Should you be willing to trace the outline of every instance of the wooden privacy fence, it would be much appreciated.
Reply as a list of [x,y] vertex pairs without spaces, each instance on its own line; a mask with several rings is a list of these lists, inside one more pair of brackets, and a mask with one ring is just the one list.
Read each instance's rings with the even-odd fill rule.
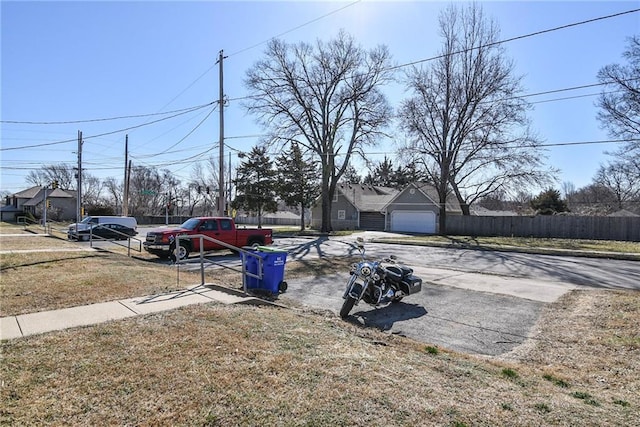
[[607,240],[630,241],[640,241],[640,217],[555,216],[446,216],[446,234],[452,235],[528,237]]

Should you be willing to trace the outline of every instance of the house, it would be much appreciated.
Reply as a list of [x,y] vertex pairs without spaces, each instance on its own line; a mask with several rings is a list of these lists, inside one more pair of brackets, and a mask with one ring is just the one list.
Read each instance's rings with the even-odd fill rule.
[[[378,230],[383,231],[385,227],[385,216],[382,211],[387,203],[396,195],[398,191],[387,187],[380,187],[363,184],[341,183],[337,185],[332,204],[331,219],[333,230]],[[311,228],[321,228],[322,210],[320,200],[311,209]]]
[[[430,234],[438,233],[439,215],[440,215],[438,194],[436,188],[430,184],[422,183],[411,183],[391,199],[383,209],[386,219],[386,231],[397,232],[404,232]],[[452,197],[448,197],[446,203],[446,211],[447,215],[462,215],[462,211],[457,201]]]
[[[337,186],[332,205],[331,219],[333,230],[357,229],[362,230],[425,233],[437,233],[439,210],[438,196],[435,188],[429,184],[419,183],[412,183],[402,190],[361,184],[354,184],[344,183]],[[322,215],[320,202],[316,204],[312,209],[312,219],[311,224],[313,228],[320,228]],[[447,214],[461,215],[462,211],[456,201],[447,201]]]
[[60,220],[70,220],[76,218],[76,192],[71,190],[53,189],[44,189],[40,186],[35,186],[7,197],[6,204],[0,210],[0,216],[2,221],[16,221],[17,217],[30,214],[36,217],[42,216],[45,199],[45,190],[46,192],[46,197],[49,202],[49,207],[46,212],[51,219]]

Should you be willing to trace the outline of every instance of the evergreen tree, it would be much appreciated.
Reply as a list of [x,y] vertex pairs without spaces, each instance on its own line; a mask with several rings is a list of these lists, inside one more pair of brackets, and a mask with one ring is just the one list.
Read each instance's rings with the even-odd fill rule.
[[565,201],[561,199],[560,191],[551,188],[544,191],[530,201],[530,206],[540,215],[553,215],[557,213],[569,211],[565,202]]
[[301,214],[301,231],[305,230],[305,210],[310,207],[319,194],[319,169],[316,164],[307,159],[305,159],[297,143],[292,143],[288,152],[285,152],[275,160],[279,170],[278,194],[288,207],[299,207]]
[[247,160],[241,163],[237,170],[237,178],[234,182],[237,190],[237,195],[232,203],[232,207],[236,209],[243,209],[256,214],[258,218],[258,228],[262,228],[262,215],[266,212],[277,212],[277,206],[276,194],[277,186],[277,172],[273,169],[271,160],[266,154],[266,148],[254,147],[250,154],[241,157],[247,157]]

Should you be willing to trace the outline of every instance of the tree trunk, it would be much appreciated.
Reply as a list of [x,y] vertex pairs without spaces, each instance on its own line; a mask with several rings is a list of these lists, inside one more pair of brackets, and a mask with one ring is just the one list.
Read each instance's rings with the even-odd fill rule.
[[300,207],[301,209],[301,227],[300,231],[304,231],[305,229],[305,210],[304,203],[301,203]]

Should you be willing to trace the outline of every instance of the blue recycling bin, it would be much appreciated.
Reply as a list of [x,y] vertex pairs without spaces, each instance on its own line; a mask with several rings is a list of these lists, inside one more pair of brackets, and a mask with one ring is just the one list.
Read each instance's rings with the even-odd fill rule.
[[[284,280],[284,271],[288,252],[264,246],[257,247],[259,248],[248,250],[257,256],[243,254],[245,266],[245,282],[246,290],[260,291],[265,292],[273,296],[277,295],[281,292],[285,292],[287,288],[287,284]],[[260,258],[262,262],[262,278],[259,279],[251,275],[260,275]]]

